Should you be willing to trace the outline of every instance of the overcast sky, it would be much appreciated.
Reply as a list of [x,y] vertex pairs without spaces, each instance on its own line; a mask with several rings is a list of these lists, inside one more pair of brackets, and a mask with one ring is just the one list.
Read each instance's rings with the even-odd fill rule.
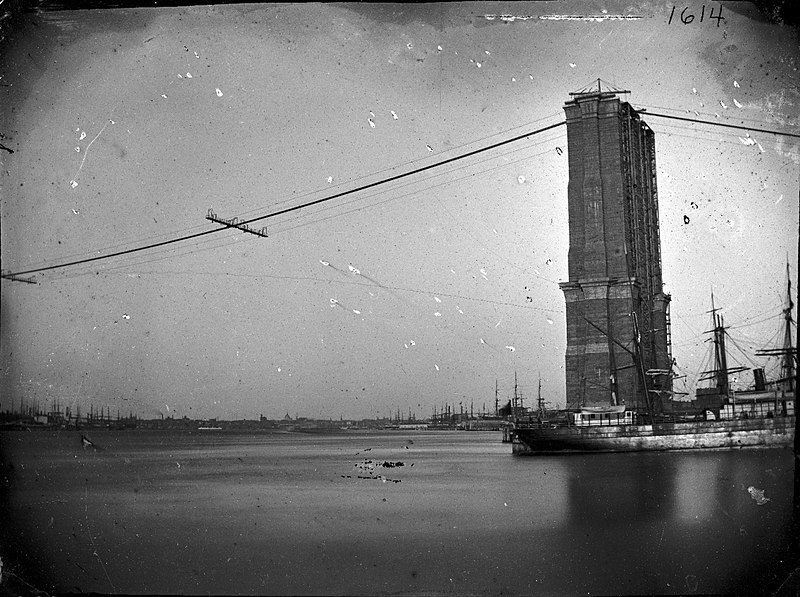
[[[88,258],[219,227],[204,218],[211,207],[219,217],[256,217],[408,171],[561,121],[568,95],[599,78],[629,91],[632,105],[658,112],[798,133],[798,31],[765,21],[750,4],[724,4],[720,26],[705,13],[686,25],[668,3],[523,3],[254,5],[26,14],[2,44],[2,144],[15,152],[1,151],[2,269],[12,272]],[[269,238],[228,230],[153,250],[32,275],[39,286],[2,280],[2,410],[25,400],[156,416],[240,418],[295,416],[362,418],[412,410],[420,418],[446,403],[493,409],[496,379],[504,401],[513,390],[514,371],[530,406],[541,374],[543,396],[558,407],[564,404],[565,301],[557,283],[567,277],[567,151],[565,126],[380,187],[252,224],[268,226]],[[706,353],[711,290],[743,348],[754,351],[775,342],[784,295],[787,255],[797,283],[799,139],[645,117],[656,136],[664,281],[672,296],[673,352],[686,379],[677,386],[692,393]],[[550,15],[625,15],[639,19],[570,20],[541,18]]]

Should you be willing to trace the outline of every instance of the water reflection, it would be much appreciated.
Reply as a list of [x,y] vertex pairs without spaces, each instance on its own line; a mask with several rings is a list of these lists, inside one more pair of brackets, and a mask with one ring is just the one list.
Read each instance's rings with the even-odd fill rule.
[[[564,521],[562,536],[571,536],[579,565],[596,568],[600,562],[615,580],[607,584],[610,592],[618,592],[621,587],[643,587],[648,592],[740,592],[746,587],[759,594],[765,585],[774,586],[778,560],[784,557],[789,546],[792,499],[793,460],[790,450],[753,450],[729,452],[655,453],[579,456],[570,460],[567,498],[569,505],[568,520]],[[747,490],[750,485],[762,489],[770,500],[760,507]],[[640,582],[632,580],[632,575],[641,576]]]
[[[495,435],[419,432],[401,436],[393,434],[333,437],[228,435],[192,437],[154,433],[108,432],[92,437],[104,450],[84,452],[77,435],[40,433],[3,434],[6,481],[0,533],[3,563],[28,572],[47,590],[142,593],[311,594],[610,594],[763,593],[764,587],[776,586],[776,562],[786,554],[792,503],[792,453],[788,450],[688,453],[610,454],[515,458]],[[353,476],[364,460],[402,462],[405,466],[390,469],[398,484]],[[752,485],[771,499],[759,506],[747,490]]]

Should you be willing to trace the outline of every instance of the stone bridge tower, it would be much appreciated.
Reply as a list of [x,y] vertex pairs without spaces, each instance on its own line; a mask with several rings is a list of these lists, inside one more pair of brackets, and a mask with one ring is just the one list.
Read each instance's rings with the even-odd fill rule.
[[671,390],[671,360],[669,318],[670,296],[663,292],[661,265],[654,134],[629,103],[621,101],[616,94],[629,92],[606,87],[599,80],[589,88],[573,93],[565,105],[568,142],[569,280],[559,285],[565,294],[567,327],[566,380],[567,407],[622,405],[644,411],[650,404],[657,413],[663,397]]

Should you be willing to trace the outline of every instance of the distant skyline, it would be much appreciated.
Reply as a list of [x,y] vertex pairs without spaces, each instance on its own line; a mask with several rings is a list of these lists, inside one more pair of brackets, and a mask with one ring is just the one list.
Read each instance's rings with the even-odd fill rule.
[[[779,342],[787,260],[796,286],[800,141],[791,137],[706,126],[648,116],[648,111],[799,133],[798,30],[769,23],[752,3],[723,4],[723,21],[670,22],[671,5],[660,3],[491,3],[443,4],[282,4],[27,13],[0,47],[0,143],[14,152],[0,151],[0,198],[2,269],[20,271],[124,250],[219,227],[205,219],[210,207],[222,219],[257,217],[441,161],[561,121],[568,95],[600,78],[622,89],[655,133],[664,282],[672,297],[672,351],[683,378],[675,388],[693,393],[706,356],[711,294],[751,362],[736,352],[733,360],[752,368],[755,350]],[[413,410],[419,418],[458,402],[493,409],[496,379],[502,403],[512,394],[515,370],[527,405],[535,399],[539,374],[544,397],[555,406],[564,406],[565,301],[557,283],[567,279],[567,140],[564,126],[409,178],[266,220],[269,238],[229,230],[131,255],[35,274],[38,285],[0,281],[0,409],[26,400],[134,412],[144,417],[245,418],[295,416],[360,419]],[[597,20],[558,20],[557,14],[596,16]]]

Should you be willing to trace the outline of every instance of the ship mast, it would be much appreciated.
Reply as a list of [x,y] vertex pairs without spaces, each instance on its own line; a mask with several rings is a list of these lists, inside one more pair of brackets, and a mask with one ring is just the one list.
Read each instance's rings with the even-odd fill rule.
[[786,305],[783,310],[784,320],[784,333],[783,346],[780,348],[757,350],[756,356],[782,356],[781,370],[781,374],[780,378],[777,382],[787,391],[794,391],[795,387],[795,367],[796,349],[793,344],[792,335],[792,326],[793,322],[792,311],[794,307],[794,303],[792,299],[792,287],[788,261],[786,266],[787,274],[787,294]]
[[747,370],[747,367],[740,366],[732,368],[728,368],[727,361],[727,353],[725,343],[725,339],[726,333],[724,325],[724,318],[718,313],[719,309],[714,306],[713,290],[711,296],[712,309],[708,312],[712,314],[712,323],[713,329],[708,331],[713,332],[714,352],[714,368],[710,370],[700,373],[706,376],[698,379],[698,381],[703,381],[712,379],[716,379],[716,385],[719,395],[730,396],[729,378],[728,377],[730,373],[735,373]]

